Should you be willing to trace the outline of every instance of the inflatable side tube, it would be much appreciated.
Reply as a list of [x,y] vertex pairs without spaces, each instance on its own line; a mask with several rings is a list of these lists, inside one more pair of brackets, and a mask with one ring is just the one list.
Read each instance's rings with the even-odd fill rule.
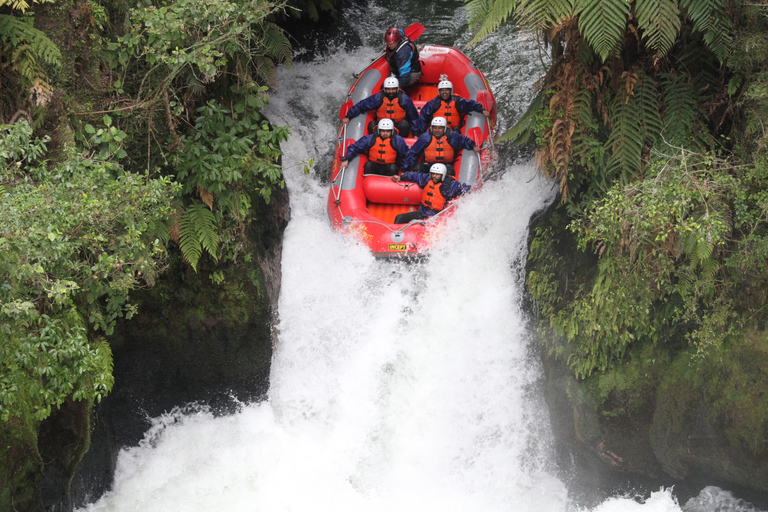
[[401,204],[416,205],[420,204],[422,193],[421,189],[417,184],[404,182],[400,183],[393,182],[390,177],[380,176],[365,176],[363,183],[363,190],[368,201],[376,203],[391,204]]
[[[480,166],[477,158],[471,150],[464,150],[461,166],[457,173],[457,179],[463,183],[473,185],[479,180]],[[481,76],[475,73],[468,73],[464,78],[464,83],[468,90],[470,99],[477,101],[477,92],[486,88]],[[470,128],[478,127],[482,131],[485,123],[485,119],[482,113],[472,112],[466,117],[465,133],[469,133]]]

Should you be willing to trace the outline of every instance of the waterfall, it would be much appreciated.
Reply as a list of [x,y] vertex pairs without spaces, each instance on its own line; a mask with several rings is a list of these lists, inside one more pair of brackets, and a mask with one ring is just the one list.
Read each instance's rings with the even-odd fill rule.
[[[311,511],[316,512],[441,511],[578,511],[552,461],[551,428],[540,389],[542,373],[521,305],[527,231],[531,216],[554,200],[553,184],[538,176],[532,165],[501,160],[499,177],[460,199],[460,207],[426,260],[414,263],[375,260],[363,245],[332,230],[325,211],[328,165],[337,133],[339,106],[353,74],[377,56],[375,47],[362,47],[350,52],[339,51],[281,70],[266,113],[273,123],[293,126],[293,135],[283,146],[286,182],[290,192],[292,217],[285,233],[277,346],[274,352],[268,397],[264,402],[243,405],[236,414],[216,417],[208,410],[176,411],[155,419],[140,446],[124,449],[119,456],[113,490],[81,511]],[[671,490],[661,489],[640,504],[630,497],[614,497],[597,506],[594,511],[681,511]],[[487,71],[491,82],[521,79],[505,61]],[[506,104],[500,124],[508,127],[514,106],[507,86],[497,97]],[[500,42],[493,39],[475,51],[493,53]],[[684,510],[715,510],[708,504],[693,504]],[[532,52],[529,41],[519,39],[517,50]],[[309,175],[303,171],[310,158],[316,162]],[[525,76],[528,85],[537,77]]]

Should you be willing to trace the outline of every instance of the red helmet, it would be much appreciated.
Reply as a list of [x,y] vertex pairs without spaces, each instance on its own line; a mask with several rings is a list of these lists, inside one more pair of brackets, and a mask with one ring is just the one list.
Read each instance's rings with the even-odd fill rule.
[[397,43],[401,41],[401,35],[400,31],[396,28],[392,27],[387,30],[385,34],[384,40],[385,44]]

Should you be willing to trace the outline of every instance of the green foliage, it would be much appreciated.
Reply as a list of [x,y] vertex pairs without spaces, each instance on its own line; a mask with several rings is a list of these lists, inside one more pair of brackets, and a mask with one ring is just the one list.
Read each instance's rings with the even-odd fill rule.
[[[291,63],[292,52],[284,31],[267,19],[284,8],[284,3],[207,0],[203,1],[181,0],[156,7],[143,7],[132,10],[128,33],[109,44],[105,56],[109,66],[120,73],[114,85],[117,93],[131,96],[134,107],[143,109],[149,132],[145,140],[159,148],[164,172],[174,176],[181,186],[182,198],[170,236],[180,247],[184,258],[195,271],[205,254],[215,262],[234,261],[245,244],[245,229],[253,219],[253,200],[269,202],[274,188],[283,186],[279,143],[288,137],[288,128],[273,128],[259,112],[266,102],[266,86],[256,85],[272,80],[276,62]],[[97,151],[99,158],[132,158],[130,148],[125,147],[131,129],[121,122],[124,131],[109,123],[121,113],[104,117],[105,129],[85,124],[79,134],[81,140]],[[155,127],[158,120],[167,127],[167,144],[156,139]],[[146,159],[151,160],[149,146]]]
[[125,132],[117,127],[112,125],[112,118],[108,115],[104,115],[103,120],[105,128],[97,128],[87,122],[82,129],[84,130],[75,132],[75,138],[90,147],[94,154],[94,158],[101,160],[115,160],[124,158],[128,155],[122,147],[122,143],[128,135]]
[[88,339],[90,329],[111,333],[118,318],[133,316],[136,308],[127,301],[130,291],[140,286],[152,284],[164,261],[163,238],[168,229],[169,207],[175,188],[168,179],[152,179],[131,174],[110,163],[88,160],[74,154],[50,168],[33,164],[41,156],[42,142],[24,139],[32,130],[22,125],[0,127],[0,147],[4,156],[0,181],[4,185],[0,206],[0,283],[0,324],[4,340],[0,362],[0,416],[5,419],[28,412],[40,420],[68,396],[81,400],[99,400],[112,386],[111,359],[108,345],[100,339]]
[[290,62],[292,53],[289,41],[281,29],[265,18],[281,9],[283,5],[262,1],[247,3],[230,2],[225,0],[181,0],[161,7],[143,7],[132,10],[130,16],[131,27],[128,33],[107,46],[106,59],[112,69],[120,70],[122,76],[115,86],[122,88],[131,74],[144,67],[136,94],[138,101],[157,101],[170,90],[175,93],[184,89],[198,90],[206,84],[212,83],[227,72],[235,73],[242,82],[248,83],[254,79],[270,81],[274,76],[274,62]]
[[17,169],[24,165],[36,162],[45,154],[48,138],[32,138],[33,128],[26,122],[21,122],[11,125],[0,125],[0,161],[0,182],[9,181],[16,175]]
[[272,128],[259,112],[264,103],[263,90],[246,96],[230,109],[223,107],[213,100],[198,109],[194,136],[180,138],[184,149],[176,155],[177,178],[182,184],[184,194],[198,195],[202,203],[196,201],[185,209],[180,220],[179,243],[185,258],[195,270],[204,250],[215,259],[234,260],[240,250],[242,235],[249,221],[254,195],[269,203],[274,187],[284,187],[281,168],[279,164],[280,142],[288,138],[289,129],[284,127]]

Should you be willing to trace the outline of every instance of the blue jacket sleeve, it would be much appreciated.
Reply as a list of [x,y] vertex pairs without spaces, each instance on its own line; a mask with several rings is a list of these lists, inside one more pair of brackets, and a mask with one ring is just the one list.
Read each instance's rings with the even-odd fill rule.
[[401,177],[401,181],[413,182],[417,184],[422,188],[428,183],[431,178],[430,174],[426,173],[410,172],[404,172]]
[[366,135],[357,140],[355,143],[348,147],[346,154],[344,159],[349,160],[360,154],[364,153],[368,151],[372,145],[372,141],[375,135]]
[[409,168],[415,164],[419,156],[429,144],[431,138],[430,134],[426,133],[418,137],[416,141],[410,149],[406,157],[403,161],[403,168]]
[[451,131],[449,135],[449,139],[448,141],[451,146],[457,149],[461,148],[470,150],[474,149],[476,145],[472,139],[463,135],[457,131]]
[[466,99],[456,96],[457,110],[461,113],[477,112],[482,113],[484,109],[481,103],[472,100]]
[[381,100],[381,96],[383,93],[379,92],[362,100],[351,107],[346,116],[347,118],[351,119],[361,114],[377,108]]
[[448,198],[452,199],[465,193],[469,191],[471,187],[467,184],[462,183],[456,180],[451,180],[449,184]]
[[424,104],[421,109],[419,117],[419,126],[421,131],[425,132],[429,128],[429,124],[434,114],[437,110],[439,106],[439,97],[437,97]]

